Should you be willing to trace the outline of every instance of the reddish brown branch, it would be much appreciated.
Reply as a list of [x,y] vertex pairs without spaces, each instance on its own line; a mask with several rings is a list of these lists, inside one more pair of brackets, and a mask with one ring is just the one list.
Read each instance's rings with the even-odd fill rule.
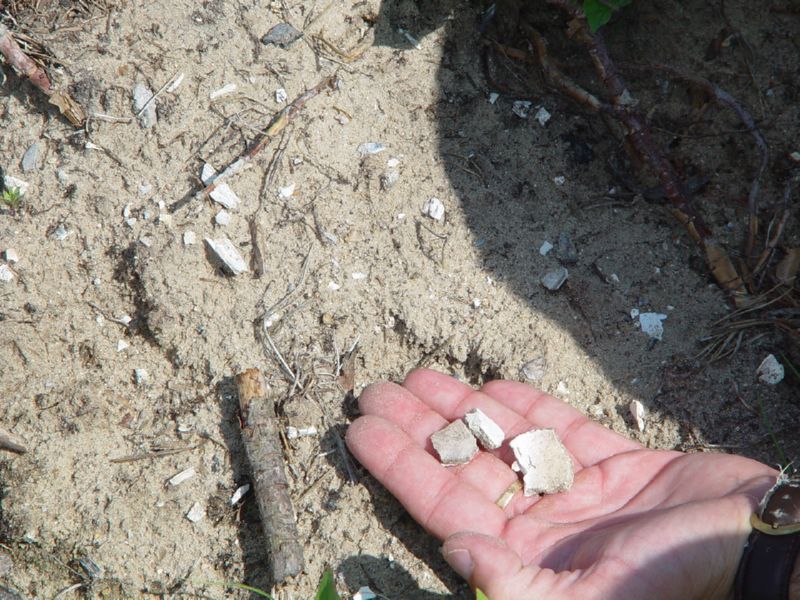
[[28,79],[45,94],[49,96],[53,93],[52,84],[46,72],[29,57],[19,46],[6,26],[0,24],[0,53],[4,58],[15,70]]

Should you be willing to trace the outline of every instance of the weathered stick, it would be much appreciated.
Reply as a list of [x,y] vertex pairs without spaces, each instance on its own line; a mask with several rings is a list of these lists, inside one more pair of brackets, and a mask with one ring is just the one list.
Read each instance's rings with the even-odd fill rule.
[[35,86],[48,96],[50,103],[59,108],[60,112],[76,127],[82,127],[85,123],[86,119],[84,111],[66,91],[54,89],[51,81],[45,70],[41,67],[24,52],[5,25],[0,24],[0,55],[22,76],[26,77]]
[[22,454],[27,452],[27,449],[16,436],[5,430],[0,427],[0,449]]
[[210,193],[220,184],[233,175],[243,170],[258,153],[270,143],[272,139],[286,127],[290,122],[294,120],[308,101],[318,95],[327,87],[333,88],[337,80],[335,75],[331,75],[299,96],[291,103],[274,116],[259,141],[249,150],[238,158],[221,172],[204,188],[195,194],[195,199],[202,199]]
[[275,582],[280,583],[290,576],[298,575],[304,568],[303,550],[299,542],[294,510],[289,494],[274,405],[269,396],[267,385],[260,370],[253,368],[237,374],[235,378],[238,390],[242,424],[242,434],[252,473],[252,482],[270,555],[272,575]]

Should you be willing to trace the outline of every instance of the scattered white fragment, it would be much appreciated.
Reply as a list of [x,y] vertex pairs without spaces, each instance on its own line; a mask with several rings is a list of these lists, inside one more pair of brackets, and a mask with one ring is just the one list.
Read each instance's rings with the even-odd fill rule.
[[481,443],[485,449],[496,449],[501,446],[505,438],[504,432],[499,425],[479,409],[475,408],[465,414],[464,419],[469,429],[472,433]]
[[634,320],[638,318],[640,314],[640,310],[637,308],[632,308],[630,312],[630,318]]
[[204,508],[199,502],[195,502],[187,513],[186,517],[190,522],[196,523],[200,521],[205,517],[206,513]]
[[360,156],[364,157],[370,155],[377,154],[384,151],[386,148],[382,143],[378,142],[363,142],[357,147],[357,151]]
[[[146,84],[139,82],[135,86],[133,92],[133,109],[138,118],[141,127],[147,129],[151,128],[157,123],[156,100],[152,91]],[[87,149],[89,147],[87,142]]]
[[559,186],[560,186],[564,185],[566,181],[566,177],[564,176],[557,176],[553,178],[554,183]]
[[784,367],[776,358],[773,354],[768,354],[759,366],[757,370],[758,379],[762,382],[769,385],[774,385],[783,380],[785,372]]
[[553,244],[548,241],[544,241],[540,247],[539,251],[540,255],[545,256],[554,248]]
[[568,271],[564,266],[547,273],[540,278],[540,281],[544,287],[551,291],[556,291],[564,284],[567,279],[569,274]]
[[363,586],[353,595],[352,600],[373,600],[378,598],[377,594],[371,590],[368,586]]
[[58,241],[63,241],[70,236],[72,232],[66,229],[66,228],[63,224],[59,224],[53,232],[52,237]]
[[149,195],[152,190],[152,184],[147,183],[139,184],[138,193],[141,196],[145,196]]
[[546,373],[547,363],[544,356],[539,356],[522,365],[520,372],[526,380],[533,382],[541,381]]
[[638,100],[633,97],[628,89],[626,87],[620,95],[618,100],[618,104],[622,106],[626,106],[633,107],[638,104]]
[[316,436],[318,432],[315,426],[303,428],[296,428],[292,426],[288,426],[286,429],[286,435],[288,439],[296,439],[301,437],[305,437]]
[[284,88],[278,88],[275,92],[275,101],[280,104],[287,102],[288,98],[288,94]]
[[499,98],[500,94],[496,92],[490,92],[488,98],[488,100],[490,104],[494,105]]
[[527,119],[529,114],[532,103],[529,101],[522,100],[518,100],[513,103],[512,108],[512,112],[517,116],[522,119]]
[[152,247],[153,242],[151,237],[145,236],[141,236],[138,241],[143,245],[148,248]]
[[609,277],[610,280],[614,283],[620,283],[620,279],[618,275],[615,273],[611,273]]
[[233,83],[229,83],[218,89],[213,91],[209,95],[209,99],[213,101],[214,100],[222,96],[232,93],[237,90],[237,85]]
[[19,255],[15,248],[6,248],[4,252],[4,257],[7,262],[11,263],[15,263],[19,261]]
[[206,243],[212,251],[232,275],[238,275],[248,271],[246,263],[232,242],[226,237],[216,239],[204,238]]
[[[240,201],[238,197],[228,185],[229,184],[222,182],[213,190],[209,194],[212,199],[227,209],[234,210],[238,207]],[[206,187],[213,182],[217,173],[212,165],[205,163],[202,168],[201,175],[201,180]]]
[[570,394],[570,392],[567,385],[564,381],[559,381],[556,388],[556,394],[559,396],[565,396]]
[[643,432],[645,428],[645,407],[641,402],[637,400],[633,400],[629,406],[629,410],[631,415],[634,420],[639,431]]
[[438,431],[431,436],[432,445],[438,454],[443,465],[448,466],[468,463],[479,451],[476,440],[462,420],[456,420],[444,428]]
[[132,217],[125,220],[126,225],[130,228],[133,228],[136,223],[137,223],[137,219]]
[[175,77],[165,90],[167,93],[171,93],[175,91],[181,84],[185,78],[185,74],[182,72]]
[[292,197],[296,188],[296,184],[293,183],[283,187],[278,188],[278,194],[279,198],[283,199],[287,199]]
[[30,184],[25,181],[9,175],[4,175],[4,184],[6,189],[12,190],[16,190],[20,197],[24,195],[28,190]]
[[196,242],[196,235],[194,231],[189,230],[184,232],[183,237],[183,241],[184,245],[194,245]]
[[643,332],[650,337],[657,340],[662,340],[664,330],[663,325],[663,320],[667,319],[667,315],[659,313],[649,312],[639,314],[639,321],[642,332]]
[[230,500],[230,503],[232,506],[237,504],[244,496],[250,489],[250,484],[246,484],[237,488]]
[[126,340],[120,339],[117,344],[117,352],[121,352],[127,349],[130,345]]
[[393,169],[398,167],[401,161],[397,158],[389,158],[386,163],[388,168]]
[[543,127],[551,118],[551,114],[543,107],[539,107],[539,108],[533,118]]
[[355,280],[362,280],[367,278],[367,274],[362,272],[352,272],[351,277]]
[[226,226],[230,224],[231,220],[231,215],[226,209],[221,209],[215,216],[215,223],[220,226]]
[[167,227],[171,227],[173,223],[173,218],[171,214],[167,213],[160,213],[158,216],[158,222],[166,226]]
[[794,151],[789,154],[790,159],[796,163],[800,163],[800,151]]
[[421,45],[417,39],[411,35],[408,31],[403,28],[398,28],[398,32],[406,38],[409,42],[415,49],[419,50],[421,49]]
[[481,298],[473,298],[472,303],[473,308],[477,309],[480,308],[480,307],[482,303],[480,299]]
[[196,474],[194,467],[189,467],[176,474],[168,480],[168,484],[173,487],[175,487],[188,480],[195,476]]
[[146,369],[140,368],[135,368],[134,371],[134,378],[136,385],[141,387],[145,385],[149,382],[149,374]]
[[126,326],[129,325],[133,318],[126,314],[124,314],[117,319],[116,318],[116,322]]
[[328,289],[332,291],[336,291],[340,289],[341,286],[333,281],[329,281],[328,285]]
[[11,268],[6,264],[0,264],[0,282],[6,283],[10,282],[14,279],[15,275]]
[[531,430],[514,438],[509,444],[524,475],[523,479],[525,496],[531,496],[535,494],[550,494],[569,490],[572,485],[574,476],[571,458],[565,448],[552,429]]
[[424,204],[422,210],[423,214],[435,220],[439,221],[443,219],[445,214],[445,207],[441,200],[435,197],[430,197]]

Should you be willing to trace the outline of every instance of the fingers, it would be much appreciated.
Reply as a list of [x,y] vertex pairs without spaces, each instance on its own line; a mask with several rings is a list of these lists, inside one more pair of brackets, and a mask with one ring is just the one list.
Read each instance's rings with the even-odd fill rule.
[[[464,528],[467,523],[479,532],[497,536],[507,521],[506,515],[484,492],[458,477],[456,473],[440,465],[438,461],[396,425],[380,417],[368,415],[356,420],[348,429],[346,439],[348,447],[357,459],[401,502],[415,520],[441,539]],[[486,483],[496,487],[499,483],[490,479]]]
[[[377,416],[393,423],[419,446],[435,456],[429,436],[447,425],[449,421],[418,398],[407,389],[396,384],[385,382],[372,385],[365,389],[358,400],[362,414]],[[512,483],[519,480],[519,476],[510,469],[509,464],[513,458],[506,447],[505,452],[508,456],[498,456],[494,453],[482,452],[466,464],[447,469],[462,481],[471,485],[489,501],[496,503]],[[526,497],[521,493],[515,493],[505,506],[506,513],[511,516],[521,513],[537,501],[539,497]],[[509,413],[504,420],[519,422],[519,417]],[[528,430],[528,426],[520,425],[521,430]],[[510,412],[500,406],[500,412]]]
[[522,383],[510,381],[492,381],[477,391],[449,376],[430,370],[415,370],[407,378],[402,385],[447,420],[458,418],[474,407],[479,407],[502,427],[509,438],[532,428],[552,428],[576,460],[583,466],[590,466],[621,452],[640,449],[640,445],[590,420],[564,402]]
[[446,540],[442,549],[443,556],[450,566],[475,587],[480,589],[492,600],[517,600],[521,598],[546,597],[535,592],[534,583],[535,576],[540,570],[534,566],[524,567],[518,554],[506,545],[501,539],[473,532],[459,532]]

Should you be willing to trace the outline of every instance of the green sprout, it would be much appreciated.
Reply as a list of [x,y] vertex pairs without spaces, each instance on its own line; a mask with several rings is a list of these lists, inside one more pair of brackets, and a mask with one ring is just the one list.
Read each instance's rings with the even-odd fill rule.
[[20,189],[12,187],[5,187],[0,196],[0,202],[9,208],[16,211],[20,207],[22,194]]

